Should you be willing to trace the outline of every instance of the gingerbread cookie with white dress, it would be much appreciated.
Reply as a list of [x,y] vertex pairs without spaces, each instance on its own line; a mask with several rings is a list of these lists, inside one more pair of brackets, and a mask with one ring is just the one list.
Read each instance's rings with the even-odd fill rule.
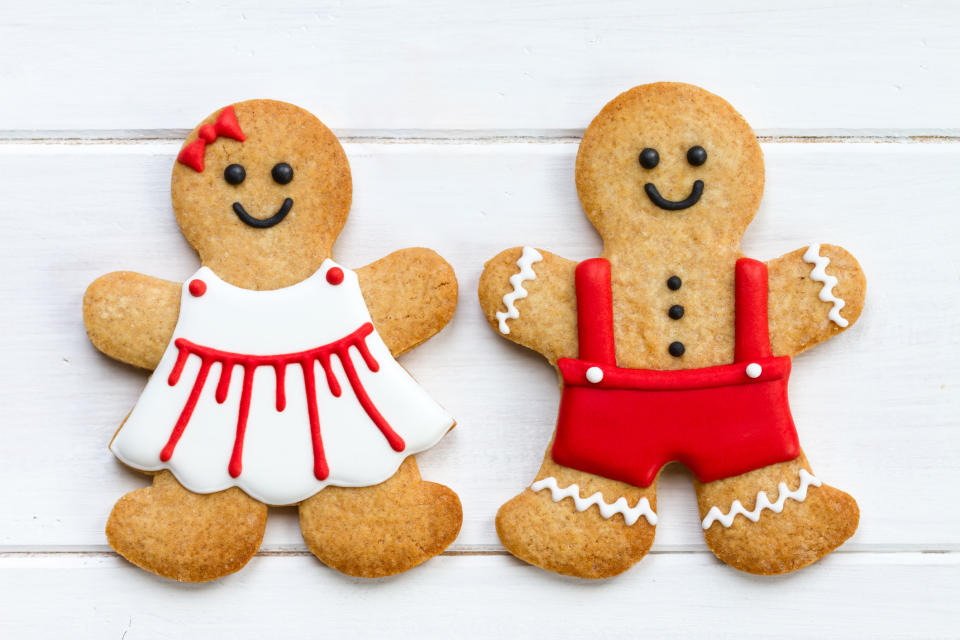
[[577,155],[576,182],[583,209],[603,239],[603,256],[577,263],[534,247],[508,249],[486,263],[478,293],[488,321],[504,337],[542,353],[559,371],[563,391],[555,435],[532,486],[500,508],[495,525],[506,549],[525,561],[563,574],[595,578],[617,575],[641,559],[652,545],[656,523],[656,478],[665,463],[680,461],[693,472],[702,525],[709,548],[723,561],[752,574],[777,574],[799,569],[826,555],[855,533],[860,513],[852,497],[822,482],[803,455],[786,397],[792,357],[846,329],[858,319],[864,303],[865,277],[855,258],[838,246],[814,244],[765,263],[742,256],[740,238],[758,209],[764,185],[763,154],[749,125],[726,101],[695,86],[658,82],[633,88],[608,103],[587,128]]
[[130,272],[111,273],[93,282],[84,296],[84,319],[91,342],[108,356],[156,372],[109,446],[121,463],[154,475],[154,486],[129,493],[116,504],[107,523],[108,542],[132,563],[160,575],[187,581],[211,580],[242,568],[261,545],[268,505],[298,505],[302,532],[309,549],[325,563],[350,575],[377,577],[404,571],[441,552],[456,538],[463,517],[458,496],[446,487],[421,480],[413,455],[435,445],[454,425],[453,417],[427,394],[394,358],[437,333],[453,317],[458,285],[450,265],[430,249],[403,249],[354,272],[331,259],[332,247],[350,209],[352,186],[348,161],[336,137],[313,115],[288,103],[255,100],[231,105],[210,116],[189,135],[173,168],[172,199],[179,227],[200,255],[202,266],[184,285]]

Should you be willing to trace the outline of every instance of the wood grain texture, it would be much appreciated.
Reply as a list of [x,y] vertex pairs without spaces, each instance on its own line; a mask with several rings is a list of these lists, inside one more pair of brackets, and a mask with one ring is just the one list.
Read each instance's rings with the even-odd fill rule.
[[[791,388],[794,414],[805,448],[822,480],[854,494],[863,510],[860,531],[842,550],[960,550],[958,511],[950,507],[960,466],[960,373],[954,363],[960,352],[955,318],[960,317],[960,280],[953,237],[957,230],[956,202],[960,201],[960,144],[766,144],[767,195],[744,241],[747,254],[765,260],[815,241],[842,244],[858,257],[871,283],[867,304],[856,328],[795,359]],[[95,277],[118,267],[181,282],[198,266],[196,256],[179,234],[169,205],[169,169],[178,145],[174,143],[99,145],[0,144],[0,198],[5,206],[6,237],[0,257],[0,326],[0,406],[4,407],[0,477],[5,518],[0,519],[0,548],[7,550],[106,550],[103,526],[114,500],[149,481],[116,462],[105,447],[141,390],[147,375],[97,354],[84,333],[80,310],[83,290]],[[574,144],[347,144],[356,186],[354,208],[334,255],[347,266],[361,266],[404,246],[430,246],[451,261],[463,291],[454,320],[437,337],[400,360],[458,420],[458,428],[432,450],[418,457],[424,478],[450,486],[462,496],[465,520],[455,550],[500,549],[492,526],[496,509],[531,481],[554,426],[559,395],[555,375],[542,358],[494,336],[473,294],[484,261],[504,247],[531,244],[577,260],[598,254],[600,242],[578,206],[573,181]],[[706,551],[689,476],[682,468],[669,468],[659,484],[657,551]],[[304,550],[293,509],[271,509],[264,549]]]
[[957,554],[863,554],[834,555],[798,574],[771,579],[740,575],[708,554],[651,554],[639,568],[612,580],[589,583],[554,575],[505,556],[442,556],[404,575],[379,580],[352,579],[322,568],[315,558],[297,555],[254,558],[245,570],[210,585],[181,585],[144,573],[109,555],[0,556],[0,584],[6,609],[0,625],[6,636],[60,640],[64,629],[93,638],[182,639],[187,630],[199,630],[211,637],[241,640],[269,637],[446,638],[467,635],[472,638],[554,638],[689,637],[733,638],[781,636],[865,638],[956,637],[956,602],[960,595]]
[[414,4],[393,0],[351,2],[280,0],[268,4],[247,0],[222,4],[121,2],[75,3],[58,1],[4,4],[0,9],[0,52],[4,97],[0,105],[0,130],[136,130],[142,135],[158,129],[187,129],[217,105],[261,96],[282,99],[307,107],[338,132],[418,130],[581,131],[604,102],[630,86],[658,80],[684,80],[721,93],[761,131],[824,132],[900,129],[915,133],[960,132],[960,113],[956,108],[960,59],[955,51],[960,25],[948,1],[804,2],[776,5],[760,0],[738,0],[720,5],[706,0],[665,3],[612,0],[600,4],[556,1],[529,3],[501,0],[480,4],[431,0]]

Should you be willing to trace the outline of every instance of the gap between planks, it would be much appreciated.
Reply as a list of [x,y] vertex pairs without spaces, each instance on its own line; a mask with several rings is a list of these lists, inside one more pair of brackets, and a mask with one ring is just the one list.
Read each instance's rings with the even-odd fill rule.
[[[7,558],[44,557],[64,557],[68,556],[85,557],[120,557],[116,552],[108,549],[60,549],[56,550],[12,550],[0,551],[0,560]],[[899,548],[878,546],[877,548],[839,549],[832,553],[836,554],[847,555],[891,555],[906,554],[960,556],[960,546],[950,545],[951,548],[933,549],[921,549],[905,547]],[[449,557],[469,557],[476,556],[511,557],[510,553],[504,549],[496,549],[448,550],[438,555]],[[255,555],[259,557],[313,557],[312,553],[305,549],[277,549],[258,551]],[[708,549],[653,549],[647,555],[713,555]]]
[[[456,130],[333,130],[342,143],[409,144],[514,144],[519,143],[542,144],[577,144],[583,135],[583,129],[560,130],[520,131]],[[133,130],[0,130],[0,144],[32,144],[57,145],[144,144],[183,140],[191,131],[187,129],[137,129]],[[773,131],[757,130],[757,138],[762,143],[886,143],[929,144],[960,143],[960,130],[946,130],[933,133],[908,130],[822,131]]]

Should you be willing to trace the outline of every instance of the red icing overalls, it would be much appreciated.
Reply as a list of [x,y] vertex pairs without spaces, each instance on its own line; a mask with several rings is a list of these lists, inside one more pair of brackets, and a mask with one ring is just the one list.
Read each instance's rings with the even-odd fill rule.
[[564,384],[552,457],[558,464],[642,487],[650,486],[662,466],[674,460],[685,464],[702,483],[725,478],[798,457],[801,451],[786,397],[791,363],[789,357],[771,357],[767,312],[768,285],[766,264],[744,257],[736,262],[735,360],[733,364],[682,370],[621,369],[615,361],[610,263],[600,257],[579,263],[575,277],[578,308],[579,358],[558,360]]

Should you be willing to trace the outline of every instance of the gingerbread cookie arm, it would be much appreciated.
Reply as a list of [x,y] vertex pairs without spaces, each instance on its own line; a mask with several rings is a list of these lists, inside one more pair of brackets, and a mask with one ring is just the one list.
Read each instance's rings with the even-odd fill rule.
[[159,362],[171,338],[178,319],[182,284],[132,272],[121,271],[107,274],[94,281],[86,290],[83,300],[83,317],[88,336],[97,349],[114,359],[152,371]]
[[548,252],[528,247],[516,247],[502,252],[486,263],[479,284],[479,295],[481,306],[491,326],[508,339],[541,353],[553,364],[559,357],[571,357],[577,354],[577,313],[574,274],[577,263]]
[[439,332],[451,319],[455,310],[458,294],[458,285],[452,266],[433,250],[422,248],[409,248],[394,252],[368,265],[356,270],[363,295],[376,329],[394,356],[410,350]]
[[795,355],[839,333],[855,323],[863,308],[866,286],[864,273],[856,259],[843,248],[833,245],[814,245],[786,254],[768,263],[769,283],[769,322],[773,355]]

